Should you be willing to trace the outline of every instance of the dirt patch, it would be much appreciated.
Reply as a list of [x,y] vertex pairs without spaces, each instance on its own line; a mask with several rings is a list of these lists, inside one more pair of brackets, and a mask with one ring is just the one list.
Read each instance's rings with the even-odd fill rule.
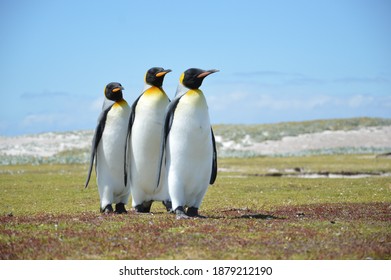
[[276,177],[282,177],[305,178],[312,179],[321,178],[345,178],[358,179],[372,177],[391,177],[391,173],[383,172],[351,172],[347,171],[335,172],[330,172],[324,171],[326,172],[286,172],[288,173],[282,172],[273,172],[262,174],[242,174],[243,176]]
[[391,257],[391,234],[383,230],[384,226],[390,224],[391,207],[389,203],[368,203],[364,204],[338,203],[278,207],[269,211],[253,210],[246,208],[218,209],[212,213],[205,213],[209,219],[176,220],[175,216],[161,212],[148,215],[141,215],[131,212],[126,215],[103,215],[96,213],[82,213],[78,215],[58,215],[44,214],[28,216],[20,216],[4,215],[0,216],[0,259],[239,259],[364,259],[368,258],[387,259]]
[[391,204],[387,203],[343,203],[333,204],[327,203],[329,204],[319,204],[290,207],[282,207],[275,210],[274,215],[296,219],[306,219],[325,220],[333,222],[340,220],[349,221],[355,221],[359,220],[364,221],[380,221],[391,222]]
[[352,221],[356,220],[371,221],[387,221],[391,222],[391,203],[339,203],[335,204],[328,203],[324,204],[316,204],[296,206],[287,206],[276,208],[275,210],[262,212],[256,211],[246,208],[221,210],[221,217],[232,218],[238,218],[272,220],[293,220],[308,219],[324,221],[334,221],[341,220]]

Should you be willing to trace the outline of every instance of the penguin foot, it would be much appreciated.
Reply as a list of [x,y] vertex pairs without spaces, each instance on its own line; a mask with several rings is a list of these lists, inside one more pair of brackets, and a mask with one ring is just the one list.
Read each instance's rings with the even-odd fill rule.
[[154,201],[146,201],[141,204],[137,205],[134,207],[137,213],[149,213],[151,208],[152,202]]
[[175,209],[176,218],[177,220],[184,219],[189,219],[191,218],[187,215],[186,214],[184,208],[181,206],[180,206]]
[[117,205],[116,203],[115,213],[120,214],[126,214],[127,212],[126,207],[125,209],[125,204],[123,203],[118,203]]
[[172,210],[172,205],[171,201],[162,201],[163,205],[165,206],[168,213],[174,213],[173,208]]
[[189,207],[187,210],[186,214],[190,217],[199,218],[206,218],[205,216],[199,215],[198,210],[198,208],[194,207]]
[[114,211],[112,206],[113,205],[110,204],[106,205],[106,207],[102,209],[101,207],[101,213],[106,214],[114,213],[112,212]]

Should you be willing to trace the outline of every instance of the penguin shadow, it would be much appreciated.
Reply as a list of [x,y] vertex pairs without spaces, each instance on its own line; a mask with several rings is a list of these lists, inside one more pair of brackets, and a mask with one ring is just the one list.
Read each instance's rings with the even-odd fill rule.
[[287,218],[275,216],[274,215],[262,214],[245,214],[238,217],[234,217],[234,219],[253,219],[270,220],[283,220]]
[[284,217],[276,216],[271,214],[267,214],[252,212],[250,212],[246,209],[228,209],[230,210],[225,210],[221,211],[223,215],[215,216],[208,216],[208,218],[217,219],[222,219],[226,218],[231,219],[249,219],[270,220],[283,220],[287,219]]
[[[248,209],[229,209],[227,210],[222,210],[218,212],[215,212],[215,214],[198,217],[191,217],[190,220],[206,220],[233,219],[231,220],[240,219],[247,219],[270,220],[284,220],[288,218],[270,214],[266,214],[254,212]],[[128,212],[128,213],[135,216],[163,216],[167,215],[175,217],[175,213],[173,212],[160,211],[156,211],[145,213],[141,213],[137,212],[133,209]]]

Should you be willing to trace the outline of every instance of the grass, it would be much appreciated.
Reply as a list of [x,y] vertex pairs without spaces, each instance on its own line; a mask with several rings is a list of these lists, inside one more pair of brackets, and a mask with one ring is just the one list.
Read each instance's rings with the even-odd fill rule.
[[265,174],[269,172],[273,169],[283,172],[286,170],[299,169],[305,172],[311,172],[315,173],[324,172],[331,172],[335,173],[340,172],[347,172],[368,173],[381,172],[386,173],[391,171],[391,160],[383,157],[377,157],[373,155],[363,155],[327,155],[317,156],[295,157],[261,157],[241,160],[234,158],[229,158],[219,161],[219,167],[237,174],[249,173],[252,174]]
[[376,158],[372,155],[321,156],[278,158],[220,159],[218,179],[209,189],[204,199],[200,212],[209,219],[185,220],[176,220],[175,216],[166,213],[161,203],[154,203],[151,215],[140,215],[130,211],[125,215],[100,215],[99,210],[99,198],[95,184],[86,189],[82,188],[88,166],[79,164],[47,165],[22,165],[0,166],[0,259],[369,259],[391,259],[391,178],[378,176],[359,179],[331,179],[325,178],[311,179],[262,176],[272,170],[284,171],[296,168],[313,172],[391,172],[391,160],[387,158]]

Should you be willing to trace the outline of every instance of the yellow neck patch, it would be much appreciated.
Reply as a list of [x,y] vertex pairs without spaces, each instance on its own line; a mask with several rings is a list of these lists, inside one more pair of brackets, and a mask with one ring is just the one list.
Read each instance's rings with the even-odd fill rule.
[[183,80],[185,75],[185,73],[182,73],[180,77],[180,83],[183,84]]
[[180,104],[182,103],[190,105],[192,108],[196,108],[205,107],[207,106],[205,97],[204,96],[202,91],[198,89],[191,89],[186,92],[186,93],[181,99]]
[[114,103],[113,107],[123,107],[127,105],[127,102],[123,99],[120,100]]
[[147,96],[154,95],[161,95],[165,92],[160,88],[155,86],[153,86],[149,88],[144,92],[144,95],[149,95]]
[[189,89],[191,90],[187,91],[186,95],[198,95],[202,94],[202,91],[199,89]]

